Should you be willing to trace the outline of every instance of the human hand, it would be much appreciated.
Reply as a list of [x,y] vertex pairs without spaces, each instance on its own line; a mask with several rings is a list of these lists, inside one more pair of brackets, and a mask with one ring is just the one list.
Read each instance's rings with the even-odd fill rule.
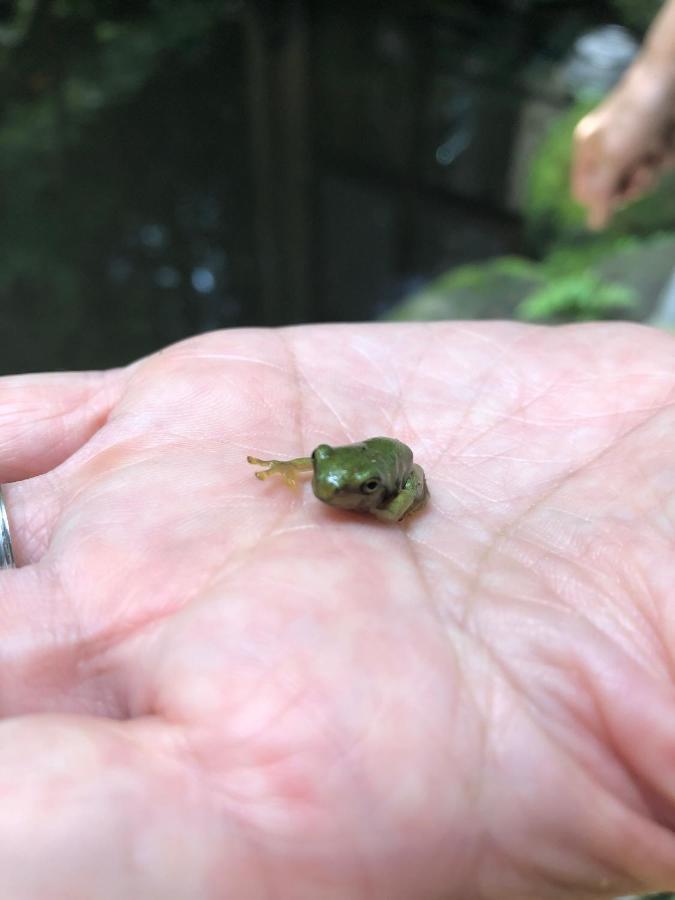
[[666,171],[675,165],[675,102],[673,87],[665,77],[637,67],[608,98],[579,122],[574,133],[574,153],[571,182],[574,197],[588,209],[588,226],[595,229],[604,228],[618,207],[638,198],[652,188]]
[[[310,326],[282,331],[230,331],[191,338],[127,369],[102,374],[17,377],[0,380],[0,478],[24,480],[4,490],[20,569],[1,571],[0,896],[18,900],[331,898],[537,900],[608,897],[675,884],[675,619],[672,608],[675,573],[675,342],[660,331],[620,324],[546,329],[511,323]],[[378,434],[394,435],[411,445],[428,478],[431,500],[420,513],[394,526],[321,505],[309,490],[256,481],[245,455],[283,458]]]

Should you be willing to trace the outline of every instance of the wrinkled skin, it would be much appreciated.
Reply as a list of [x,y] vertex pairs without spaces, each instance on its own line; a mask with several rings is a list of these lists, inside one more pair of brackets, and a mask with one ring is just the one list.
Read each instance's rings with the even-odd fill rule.
[[[625,324],[543,329],[510,324],[437,324],[348,326],[214,333],[174,346],[127,369],[103,374],[18,377],[0,380],[0,474],[3,481],[28,479],[5,489],[21,569],[1,572],[0,896],[20,900],[172,900],[404,900],[601,898],[675,885],[675,553],[675,341],[665,334]],[[296,490],[252,478],[245,454],[287,459],[320,443],[344,444],[379,432],[409,443],[427,475],[431,498],[425,509],[397,528],[317,503],[307,483]]]

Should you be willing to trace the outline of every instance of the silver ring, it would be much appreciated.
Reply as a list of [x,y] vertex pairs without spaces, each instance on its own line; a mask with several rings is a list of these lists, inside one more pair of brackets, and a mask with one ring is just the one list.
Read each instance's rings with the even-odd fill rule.
[[4,500],[2,496],[2,490],[0,487],[0,569],[15,567],[15,563],[8,521]]

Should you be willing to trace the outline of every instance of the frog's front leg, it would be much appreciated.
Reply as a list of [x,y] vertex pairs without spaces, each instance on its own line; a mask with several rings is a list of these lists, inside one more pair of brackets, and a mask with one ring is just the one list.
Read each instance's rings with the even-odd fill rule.
[[312,459],[307,457],[293,459],[288,461],[268,460],[262,460],[251,456],[247,456],[247,460],[250,464],[263,466],[267,468],[254,473],[258,479],[263,480],[274,474],[279,474],[290,488],[296,486],[296,473],[304,471],[312,470]]
[[429,495],[423,470],[419,465],[413,464],[412,470],[401,491],[392,498],[386,506],[372,509],[373,514],[379,519],[386,521],[399,521],[409,514],[423,506]]

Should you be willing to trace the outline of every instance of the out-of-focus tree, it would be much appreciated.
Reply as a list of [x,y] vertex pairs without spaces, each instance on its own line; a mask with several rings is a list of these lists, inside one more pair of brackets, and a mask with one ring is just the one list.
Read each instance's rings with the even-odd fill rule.
[[663,0],[612,0],[612,4],[621,22],[627,26],[641,33],[645,33],[662,5]]
[[[237,76],[239,33],[230,20],[237,4],[212,0],[145,0],[131,6],[110,0],[98,4],[84,0],[19,0],[16,18],[0,27],[0,187],[3,197],[3,215],[0,219],[0,318],[5,336],[12,335],[1,364],[8,369],[22,369],[28,356],[45,366],[119,363],[120,349],[129,358],[206,324],[219,324],[216,306],[227,307],[224,289],[204,290],[208,278],[216,280],[227,266],[221,249],[228,240],[221,207],[230,199],[230,229],[245,234],[245,224],[234,222],[237,189],[227,161],[241,154],[241,99]],[[192,155],[195,164],[182,165]]]

